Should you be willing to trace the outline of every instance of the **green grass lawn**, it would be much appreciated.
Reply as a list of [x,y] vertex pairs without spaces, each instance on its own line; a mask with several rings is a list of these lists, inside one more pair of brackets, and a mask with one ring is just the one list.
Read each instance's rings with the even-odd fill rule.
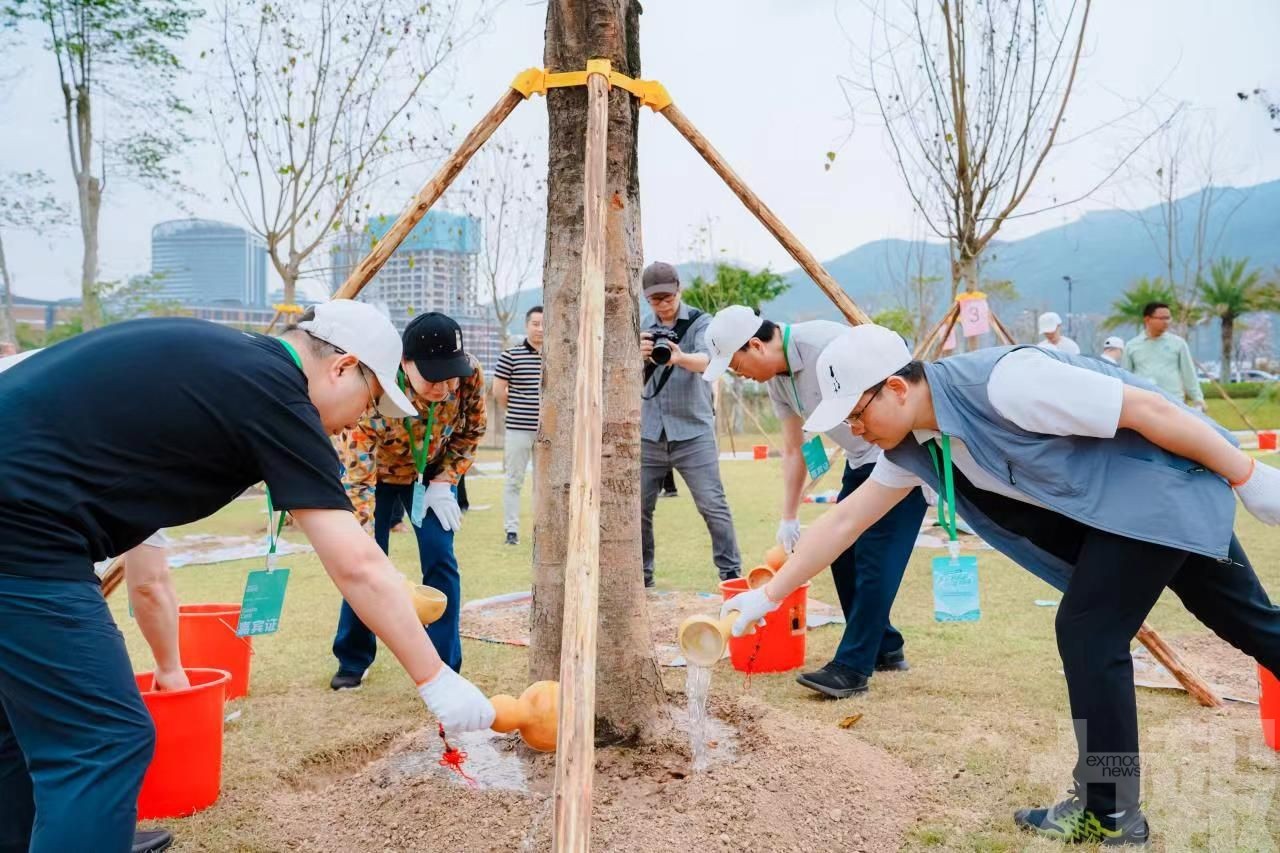
[[[905,850],[1056,850],[1051,843],[1030,843],[1011,826],[1014,808],[1058,800],[1069,782],[1074,748],[1053,632],[1054,610],[1032,603],[1058,594],[992,551],[981,554],[983,617],[979,623],[942,625],[933,621],[928,551],[914,555],[892,618],[906,637],[912,672],[878,676],[869,695],[840,703],[819,700],[787,674],[753,677],[749,692],[819,727],[830,727],[855,709],[865,715],[851,734],[890,751],[915,768],[925,788],[925,808]],[[216,806],[187,820],[170,822],[186,850],[273,850],[270,815],[260,804],[259,793],[284,785],[317,785],[356,768],[398,734],[420,727],[427,719],[418,696],[389,653],[383,649],[361,692],[334,694],[326,686],[336,664],[329,650],[340,598],[312,554],[283,559],[293,571],[279,634],[255,640],[251,697],[235,703],[242,715],[227,726],[222,798]],[[1273,850],[1280,833],[1280,754],[1265,749],[1255,707],[1201,710],[1185,695],[1140,691],[1148,812],[1160,845],[1165,850]],[[530,588],[529,523],[517,548],[502,545],[500,478],[468,479],[473,507],[457,540],[466,599]],[[678,499],[658,502],[657,575],[660,588],[710,591],[715,581],[708,537],[685,490]],[[779,500],[778,461],[724,463],[722,468],[745,559],[757,558],[773,541]],[[518,692],[525,684],[526,653],[516,648],[466,641],[464,672],[487,692]],[[254,561],[176,569],[180,598],[187,602],[239,601],[245,574]],[[1238,529],[1266,586],[1280,597],[1280,532],[1265,529],[1241,511]],[[241,500],[192,530],[237,533],[263,530],[265,506]],[[1204,631],[1168,594],[1150,619],[1165,636]],[[119,594],[111,603],[139,670],[150,668],[149,656]],[[809,633],[808,662],[817,666],[829,659],[840,634],[833,626]],[[407,576],[417,573],[416,545],[407,533],[393,539],[393,560]],[[744,690],[742,677],[722,663],[711,689],[731,696]],[[836,601],[829,573],[816,578],[811,595],[825,601]],[[669,689],[683,689],[683,670],[665,672]],[[807,505],[802,519],[812,521],[822,507]],[[822,806],[822,791],[812,792],[815,811]],[[822,488],[838,486],[834,472]]]
[[1233,401],[1240,412],[1235,411],[1231,404],[1219,397],[1209,394],[1206,398],[1208,414],[1228,429],[1237,430],[1249,428],[1240,415],[1241,412],[1256,429],[1280,429],[1280,402],[1266,400],[1259,398],[1246,398]]

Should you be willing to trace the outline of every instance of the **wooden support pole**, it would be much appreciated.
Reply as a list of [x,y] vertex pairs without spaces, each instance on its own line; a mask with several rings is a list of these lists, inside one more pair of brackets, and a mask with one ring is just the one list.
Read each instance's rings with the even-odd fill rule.
[[577,345],[577,369],[560,671],[559,740],[556,758],[554,796],[554,848],[557,853],[589,853],[593,789],[597,612],[598,601],[603,393],[603,352],[606,257],[606,155],[609,103],[608,77],[596,71],[588,76],[588,108],[584,171],[584,216],[582,268]]
[[119,556],[114,559],[100,577],[101,592],[104,598],[109,597],[121,584],[124,579],[124,556]]
[[939,334],[931,344],[931,348],[932,352],[925,355],[926,360],[931,360],[936,352],[939,356],[944,350],[945,344],[956,324],[959,319],[960,310],[958,302],[949,313],[946,321],[941,328]]
[[704,136],[674,104],[670,104],[660,112],[686,139],[745,205],[780,243],[836,306],[852,325],[870,323],[870,318],[858,306],[773,212],[740,178]]
[[1198,361],[1195,361],[1196,368],[1210,378],[1209,380],[1222,397],[1241,419],[1245,426],[1257,435],[1259,431],[1249,420],[1242,409],[1238,405],[1229,395],[1225,388],[1218,379],[1214,378]]
[[1144,622],[1136,637],[1151,653],[1154,658],[1169,671],[1195,700],[1204,707],[1221,707],[1224,703],[1214,690],[1184,663],[1178,655],[1157,633],[1148,623]]
[[920,360],[926,358],[932,350],[932,345],[942,328],[957,309],[957,305],[954,303],[944,314],[921,341],[919,341],[913,355],[913,359]]
[[750,418],[753,422],[757,429],[759,429],[770,449],[776,453],[780,453],[779,449],[775,445],[771,437],[751,408],[747,406],[744,398],[731,387],[726,385],[726,389],[733,395],[736,402]]
[[354,298],[377,273],[425,214],[444,193],[471,158],[525,97],[515,89],[508,89],[501,98],[472,130],[434,176],[419,191],[391,228],[355,269],[335,293],[333,298]]
[[1016,345],[1016,341],[1009,331],[1000,320],[993,310],[989,310],[991,321],[995,328],[998,338],[1003,338],[1005,345]]

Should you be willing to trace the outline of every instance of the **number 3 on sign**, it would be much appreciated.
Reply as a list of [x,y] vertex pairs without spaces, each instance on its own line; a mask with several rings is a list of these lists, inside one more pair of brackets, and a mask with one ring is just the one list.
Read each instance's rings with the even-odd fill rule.
[[984,334],[989,331],[990,327],[989,307],[986,298],[982,296],[976,296],[971,298],[963,299],[960,315],[962,330],[965,337],[973,337]]
[[282,568],[269,570],[258,570],[250,572],[246,581],[237,633],[241,637],[275,633],[278,629],[290,569]]

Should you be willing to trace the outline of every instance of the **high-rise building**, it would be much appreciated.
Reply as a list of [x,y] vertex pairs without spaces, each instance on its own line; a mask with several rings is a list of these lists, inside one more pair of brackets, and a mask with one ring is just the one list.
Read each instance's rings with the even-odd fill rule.
[[[479,304],[477,291],[478,257],[480,246],[480,222],[471,216],[431,210],[423,217],[360,295],[361,300],[384,308],[400,331],[416,315],[431,311],[445,313],[455,319],[463,330],[465,348],[479,359],[487,373],[495,367],[502,344],[502,336],[489,311]],[[384,215],[371,218],[363,232],[345,231],[335,239],[331,248],[333,263],[331,278],[333,291],[340,286],[359,262],[390,229],[397,217]]]
[[267,255],[264,240],[236,225],[192,218],[159,223],[152,229],[152,274],[158,276],[158,298],[191,306],[229,306],[262,307],[266,304],[267,280]]

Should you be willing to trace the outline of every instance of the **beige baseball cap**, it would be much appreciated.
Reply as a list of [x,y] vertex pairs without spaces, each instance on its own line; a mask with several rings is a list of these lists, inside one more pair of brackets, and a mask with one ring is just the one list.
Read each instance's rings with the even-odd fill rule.
[[297,324],[299,328],[341,350],[358,358],[361,363],[372,371],[382,385],[383,395],[375,402],[378,412],[389,417],[417,417],[418,413],[398,384],[402,353],[402,339],[388,317],[372,305],[347,299],[334,299],[314,306],[312,317]]

